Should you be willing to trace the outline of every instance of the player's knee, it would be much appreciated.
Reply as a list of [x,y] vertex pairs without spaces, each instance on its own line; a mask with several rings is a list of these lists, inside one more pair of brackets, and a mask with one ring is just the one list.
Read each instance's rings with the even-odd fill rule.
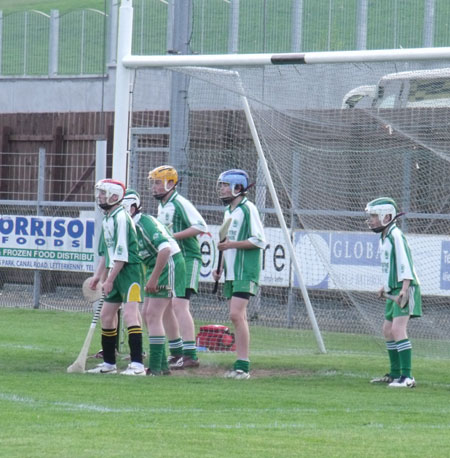
[[230,317],[231,322],[232,321],[234,325],[236,325],[240,323],[245,321],[245,316],[242,312],[241,310],[231,310],[229,315]]

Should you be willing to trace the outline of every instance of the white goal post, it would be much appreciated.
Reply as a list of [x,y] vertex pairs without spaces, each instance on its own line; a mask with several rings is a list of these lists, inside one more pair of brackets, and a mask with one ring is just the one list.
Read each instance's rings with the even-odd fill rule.
[[[131,0],[122,0],[120,11],[113,159],[113,176],[138,187],[148,208],[153,205],[141,172],[170,159],[166,138],[172,114],[166,101],[170,98],[169,82],[173,76],[186,78],[186,122],[184,126],[186,152],[181,169],[182,180],[195,204],[217,230],[219,207],[211,192],[219,171],[229,168],[247,168],[256,182],[252,194],[266,221],[270,246],[264,253],[266,263],[273,262],[272,271],[262,281],[262,294],[254,303],[254,325],[287,328],[281,340],[294,353],[297,347],[290,343],[299,337],[290,330],[306,330],[308,326],[299,315],[306,316],[320,352],[353,348],[354,335],[379,336],[376,345],[383,348],[380,332],[384,305],[375,295],[381,275],[377,235],[370,232],[364,222],[364,207],[369,200],[385,195],[394,198],[406,215],[399,223],[408,238],[422,285],[426,312],[421,320],[413,320],[410,327],[413,338],[422,339],[416,351],[426,355],[449,357],[450,322],[445,318],[450,281],[450,237],[448,233],[450,206],[450,135],[446,130],[450,111],[450,47],[340,52],[277,54],[136,56],[131,53],[132,12]],[[202,321],[224,320],[219,301],[210,295],[210,284],[206,278],[203,294]],[[347,334],[348,342],[342,343],[333,333]],[[138,133],[135,146],[129,141],[133,130]],[[205,191],[196,188],[199,181],[207,183]],[[136,154],[131,163],[135,170],[130,169],[128,154]],[[352,100],[346,104],[348,93]]]

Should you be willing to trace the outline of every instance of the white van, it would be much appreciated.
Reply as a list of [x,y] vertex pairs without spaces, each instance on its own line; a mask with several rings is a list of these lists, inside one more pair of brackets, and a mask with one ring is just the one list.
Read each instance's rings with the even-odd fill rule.
[[357,104],[359,108],[366,108],[371,107],[376,94],[377,86],[375,85],[364,85],[355,88],[351,90],[346,94],[343,99],[341,108],[345,109],[348,108],[354,108]]
[[[342,108],[364,108],[359,102],[370,97],[370,90],[367,88],[373,88],[371,106],[375,108],[397,108],[420,107],[450,107],[450,68],[429,70],[409,71],[389,74],[382,77],[376,86],[361,86],[350,91],[345,95],[342,104]],[[364,88],[358,93],[359,88]]]

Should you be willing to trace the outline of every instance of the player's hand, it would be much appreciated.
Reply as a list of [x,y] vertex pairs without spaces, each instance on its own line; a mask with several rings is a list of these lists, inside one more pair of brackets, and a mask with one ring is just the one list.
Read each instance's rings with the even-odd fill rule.
[[227,237],[225,240],[218,243],[217,247],[219,251],[224,251],[231,248],[230,243],[231,245],[231,243]]
[[408,302],[409,298],[409,295],[408,290],[404,291],[405,290],[401,290],[395,302],[402,308],[404,308]]
[[219,272],[217,269],[212,271],[212,275],[215,282],[216,281],[220,280],[222,273],[222,271]]
[[103,291],[106,297],[107,296],[108,296],[111,291],[112,291],[113,287],[113,282],[112,282],[107,278],[103,284]]
[[93,290],[96,290],[97,285],[99,281],[99,278],[95,277],[92,277],[89,283],[89,288]]
[[377,295],[378,298],[383,298],[384,296],[384,287],[382,287],[378,290]]
[[145,286],[145,290],[147,293],[151,293],[154,294],[158,292],[158,279],[154,279],[151,275],[146,285]]

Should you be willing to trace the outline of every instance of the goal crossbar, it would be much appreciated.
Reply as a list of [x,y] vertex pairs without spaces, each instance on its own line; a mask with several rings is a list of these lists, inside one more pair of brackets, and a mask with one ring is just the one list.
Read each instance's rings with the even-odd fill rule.
[[178,55],[146,56],[128,55],[123,57],[122,64],[127,68],[161,67],[196,66],[244,66],[277,65],[318,64],[347,63],[393,61],[450,59],[450,47],[442,47],[440,48],[423,48],[345,51],[297,53],[269,54],[265,53],[257,54],[195,55]]

